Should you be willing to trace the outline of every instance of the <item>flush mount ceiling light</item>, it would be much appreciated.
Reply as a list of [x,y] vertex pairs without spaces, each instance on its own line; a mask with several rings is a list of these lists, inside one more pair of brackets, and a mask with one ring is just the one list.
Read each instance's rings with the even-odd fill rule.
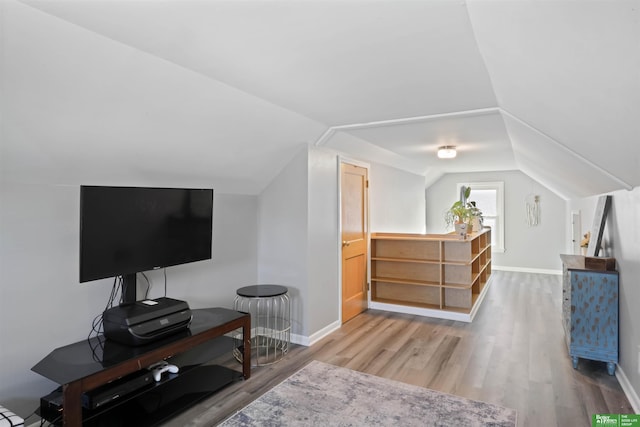
[[456,157],[456,150],[455,146],[442,146],[438,148],[438,157],[441,158],[445,159],[454,158]]

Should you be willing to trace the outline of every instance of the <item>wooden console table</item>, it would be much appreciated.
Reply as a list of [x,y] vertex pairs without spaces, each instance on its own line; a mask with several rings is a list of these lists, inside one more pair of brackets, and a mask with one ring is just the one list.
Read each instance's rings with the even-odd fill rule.
[[371,299],[370,308],[470,322],[473,318],[486,292],[491,270],[491,231],[489,227],[478,232],[469,234],[463,241],[455,233],[443,234],[372,233],[371,238]]
[[[87,416],[97,418],[107,415],[109,408],[93,414],[87,412],[82,405],[82,397],[84,393],[128,375],[144,369],[157,362],[171,358],[179,359],[184,355],[189,355],[196,362],[190,366],[180,366],[180,372],[171,379],[164,381],[167,385],[183,376],[195,371],[191,377],[196,380],[181,381],[187,392],[189,387],[197,387],[197,369],[216,368],[207,370],[215,375],[224,377],[218,385],[218,389],[237,379],[249,379],[251,366],[250,315],[240,312],[223,308],[193,309],[193,320],[188,330],[157,342],[137,347],[130,347],[107,340],[101,336],[55,349],[31,369],[62,386],[62,422],[64,426],[80,426],[87,421]],[[244,355],[241,373],[221,366],[201,366],[211,354],[210,344],[217,339],[224,339],[223,335],[241,328],[244,344]],[[166,417],[196,402],[181,402],[180,408],[171,408]],[[126,403],[128,397],[124,396],[120,399]],[[157,385],[151,385],[149,389],[154,390]],[[232,351],[231,345],[227,351]]]

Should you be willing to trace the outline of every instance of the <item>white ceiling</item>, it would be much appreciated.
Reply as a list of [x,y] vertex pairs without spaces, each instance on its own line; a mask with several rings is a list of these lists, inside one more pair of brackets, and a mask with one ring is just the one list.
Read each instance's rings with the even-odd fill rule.
[[[171,88],[166,117],[186,116],[160,125],[168,139],[161,154],[178,162],[175,173],[184,173],[187,158],[171,151],[170,136],[190,127],[188,147],[210,153],[206,165],[190,167],[205,174],[205,166],[237,181],[237,191],[258,192],[302,143],[329,146],[359,159],[380,162],[423,175],[427,186],[444,173],[519,169],[566,198],[581,197],[640,185],[640,1],[496,1],[492,0],[352,1],[201,1],[21,0],[26,4],[59,20],[44,28],[34,19],[34,28],[15,27],[18,33],[52,31],[40,37],[59,38],[66,55],[84,55],[96,62],[102,57],[117,58],[129,67],[117,70],[120,79],[145,79],[133,56],[151,57],[154,80],[158,74],[176,74],[166,81],[185,83]],[[455,160],[439,160],[434,156],[438,145],[457,145],[460,154]],[[252,155],[241,169],[237,164],[238,152]],[[123,149],[144,140],[144,135],[123,143]],[[222,101],[228,105],[225,115],[220,112]],[[202,117],[192,117],[197,106]],[[141,101],[141,113],[150,107]]]

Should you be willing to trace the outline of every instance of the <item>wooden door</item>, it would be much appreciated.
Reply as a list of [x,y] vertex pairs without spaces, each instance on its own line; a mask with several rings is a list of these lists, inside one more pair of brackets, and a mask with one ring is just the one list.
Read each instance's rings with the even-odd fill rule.
[[367,309],[367,235],[368,231],[367,194],[368,181],[366,168],[345,163],[341,163],[341,199],[342,249],[342,323],[346,322]]

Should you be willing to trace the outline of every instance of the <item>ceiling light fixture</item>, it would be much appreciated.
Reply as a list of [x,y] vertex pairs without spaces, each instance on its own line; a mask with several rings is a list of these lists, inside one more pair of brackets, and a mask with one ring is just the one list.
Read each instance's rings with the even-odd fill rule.
[[455,158],[457,153],[456,152],[456,147],[454,146],[442,146],[438,148],[438,157],[444,159]]

